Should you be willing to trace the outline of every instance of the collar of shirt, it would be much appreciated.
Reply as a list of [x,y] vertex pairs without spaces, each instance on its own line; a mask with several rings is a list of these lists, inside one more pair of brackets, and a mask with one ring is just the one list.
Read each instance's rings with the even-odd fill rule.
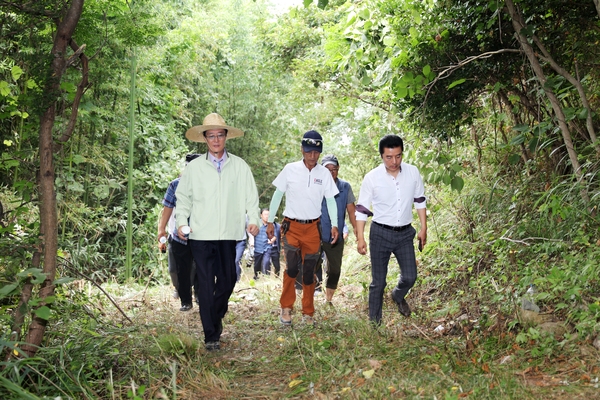
[[216,169],[218,169],[219,165],[219,162],[221,162],[221,167],[227,159],[228,157],[226,150],[225,150],[222,157],[219,159],[218,159],[209,152],[208,154],[209,158],[212,162]]

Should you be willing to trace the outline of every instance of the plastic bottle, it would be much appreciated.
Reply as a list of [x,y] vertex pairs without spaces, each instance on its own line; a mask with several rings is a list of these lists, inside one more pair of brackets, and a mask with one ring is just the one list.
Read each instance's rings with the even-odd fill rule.
[[541,312],[540,311],[540,307],[535,304],[534,297],[536,293],[536,290],[535,285],[531,284],[527,290],[525,296],[523,296],[522,301],[522,309],[525,310],[533,311],[537,313]]
[[185,226],[181,227],[181,229],[182,232],[186,238],[189,237],[189,233],[191,232],[191,228],[188,226]]
[[[166,244],[167,242],[167,238],[164,236],[162,236],[159,240],[160,243],[162,244]],[[166,253],[166,246],[161,246],[160,250],[161,250],[162,253]]]

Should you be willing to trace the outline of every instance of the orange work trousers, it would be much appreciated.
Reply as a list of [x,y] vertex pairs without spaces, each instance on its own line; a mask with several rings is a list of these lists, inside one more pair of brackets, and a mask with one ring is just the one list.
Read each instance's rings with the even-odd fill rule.
[[[304,224],[285,218],[282,224],[283,240],[284,251],[286,262],[286,269],[283,274],[283,288],[280,300],[281,307],[293,309],[296,298],[295,285],[296,276],[302,272],[302,286],[303,290],[302,301],[302,314],[305,315],[313,316],[314,312],[315,268],[320,257],[320,244],[321,240],[320,233],[320,220],[308,224]],[[285,230],[285,224],[289,224],[289,228]]]

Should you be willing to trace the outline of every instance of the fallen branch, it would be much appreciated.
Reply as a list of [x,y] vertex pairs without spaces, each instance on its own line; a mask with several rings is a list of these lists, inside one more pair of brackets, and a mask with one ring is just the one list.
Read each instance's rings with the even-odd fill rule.
[[412,323],[411,325],[421,333],[426,339],[432,343],[435,343],[435,341],[428,336],[423,330],[419,328],[416,324]]
[[[133,322],[118,305],[110,295],[97,283],[91,278],[65,263],[64,266],[71,271],[74,272],[82,278],[90,282],[100,290],[110,301],[117,309],[129,322],[133,324]],[[67,260],[63,258],[64,261],[69,261]]]

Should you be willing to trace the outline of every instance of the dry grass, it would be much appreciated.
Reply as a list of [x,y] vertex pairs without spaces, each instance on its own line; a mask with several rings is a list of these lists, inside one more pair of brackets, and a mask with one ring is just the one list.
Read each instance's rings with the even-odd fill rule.
[[[251,281],[249,268],[235,288],[224,323],[221,351],[208,353],[204,350],[202,330],[197,307],[188,312],[178,312],[179,301],[172,298],[169,287],[154,288],[146,292],[122,294],[118,300],[139,330],[140,338],[148,345],[134,351],[141,352],[135,358],[146,367],[140,369],[138,379],[147,379],[145,398],[210,399],[251,399],[318,398],[322,399],[453,398],[600,398],[597,380],[600,366],[593,348],[587,358],[580,354],[565,363],[564,369],[558,370],[552,356],[531,357],[530,352],[515,344],[514,335],[498,324],[491,330],[477,329],[477,315],[466,315],[466,321],[440,335],[433,330],[442,323],[448,326],[467,308],[459,306],[446,308],[435,300],[430,287],[416,287],[409,299],[415,311],[411,319],[402,318],[387,295],[384,307],[383,326],[375,330],[367,320],[366,283],[369,279],[368,271],[357,262],[343,273],[340,289],[335,294],[333,308],[326,306],[322,295],[315,298],[317,324],[315,328],[299,324],[299,311],[293,315],[295,323],[292,328],[283,327],[278,323],[280,281],[273,276]],[[573,346],[555,346],[555,351],[575,351]],[[177,381],[173,392],[173,375]],[[114,312],[113,317],[122,321]]]

